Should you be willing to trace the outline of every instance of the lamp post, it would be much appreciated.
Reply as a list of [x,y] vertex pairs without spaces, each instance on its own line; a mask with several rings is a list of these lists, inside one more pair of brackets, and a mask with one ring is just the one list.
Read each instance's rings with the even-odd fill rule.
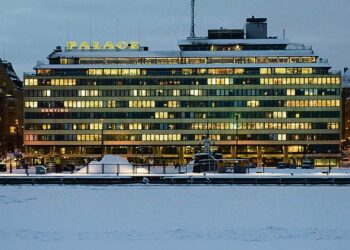
[[17,151],[15,150],[19,148],[19,120],[17,119],[15,119],[15,127],[16,125],[15,130],[15,135],[16,137],[14,147],[14,153]]
[[10,158],[9,156],[10,160],[10,172],[12,175],[13,170],[12,172],[12,152],[10,152]]

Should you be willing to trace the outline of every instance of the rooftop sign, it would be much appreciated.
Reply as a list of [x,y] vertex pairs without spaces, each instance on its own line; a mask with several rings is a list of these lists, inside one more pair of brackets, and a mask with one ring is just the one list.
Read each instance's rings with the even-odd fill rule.
[[81,42],[79,46],[78,43],[74,41],[68,41],[67,44],[67,49],[69,50],[76,49],[87,50],[91,49],[96,50],[101,49],[105,49],[116,50],[114,49],[120,50],[129,49],[133,50],[137,50],[141,47],[137,41],[132,41],[128,42],[124,41],[120,41],[115,43],[111,41],[106,41],[103,45],[96,41],[91,44],[93,45],[90,45],[90,43],[86,41]]

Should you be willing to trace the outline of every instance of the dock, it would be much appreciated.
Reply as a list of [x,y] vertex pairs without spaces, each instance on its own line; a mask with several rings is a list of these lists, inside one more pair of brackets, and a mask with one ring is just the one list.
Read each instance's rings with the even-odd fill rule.
[[0,185],[126,185],[139,184],[150,185],[154,184],[159,185],[350,185],[350,174],[346,173],[340,173],[294,174],[257,173],[249,174],[215,174],[208,173],[204,174],[131,174],[127,175],[107,174],[52,174],[38,175],[32,174],[28,175],[22,174],[0,174]]

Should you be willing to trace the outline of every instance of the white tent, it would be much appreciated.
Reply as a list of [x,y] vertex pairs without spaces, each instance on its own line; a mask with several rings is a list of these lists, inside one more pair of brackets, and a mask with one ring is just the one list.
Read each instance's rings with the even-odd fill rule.
[[[93,161],[89,163],[89,174],[101,174],[103,169],[105,174],[115,174],[118,172],[121,174],[133,174],[133,165],[129,163],[126,159],[121,157],[122,156],[114,155],[105,155],[102,159],[101,161]],[[136,173],[147,173],[147,169],[138,168]],[[82,174],[86,173],[87,170],[86,167],[83,168],[76,172]]]

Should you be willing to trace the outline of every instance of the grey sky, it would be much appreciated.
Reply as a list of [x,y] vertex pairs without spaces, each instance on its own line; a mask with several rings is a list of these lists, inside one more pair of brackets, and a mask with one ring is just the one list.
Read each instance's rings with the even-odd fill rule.
[[[177,50],[177,40],[185,38],[189,35],[190,27],[190,0],[10,0],[0,0],[0,46],[5,45],[6,58],[13,63],[16,70],[21,77],[23,72],[31,71],[37,60],[42,60],[58,45],[64,46],[67,40],[67,23],[70,18],[70,34],[71,40],[82,41],[89,41],[89,20],[92,19],[92,40],[103,42],[110,40],[116,41],[117,20],[119,20],[119,40],[138,40],[138,23],[141,18],[141,43],[150,47],[151,50]],[[205,36],[207,28],[243,28],[246,16],[268,17],[270,36],[281,36],[284,27],[287,38],[293,41],[300,42],[313,46],[314,50],[321,56],[329,59],[334,68],[339,69],[350,65],[350,0],[345,0],[197,0],[196,11],[196,36]],[[1,59],[3,54],[1,49]]]

